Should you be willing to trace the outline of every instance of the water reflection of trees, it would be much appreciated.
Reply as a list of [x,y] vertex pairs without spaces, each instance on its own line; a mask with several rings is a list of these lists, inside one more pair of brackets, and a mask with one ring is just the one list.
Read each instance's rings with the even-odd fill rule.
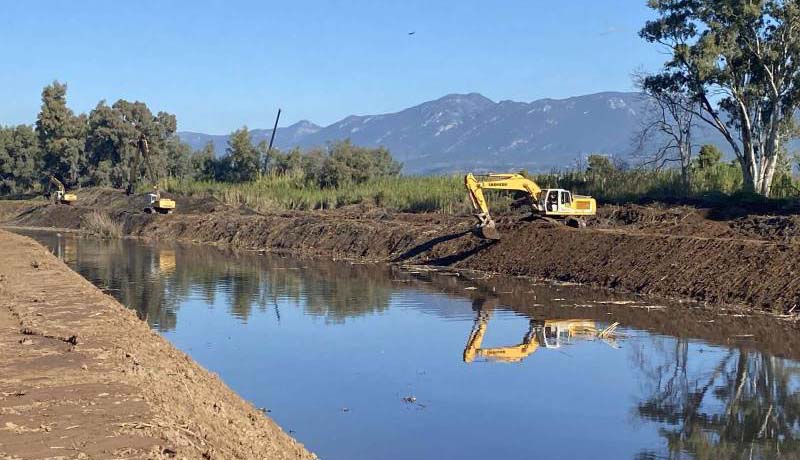
[[124,304],[135,309],[141,318],[160,331],[169,331],[175,328],[177,309],[190,297],[211,306],[224,302],[232,315],[247,321],[255,309],[262,311],[273,310],[279,315],[279,304],[291,304],[302,308],[309,314],[320,316],[331,322],[343,322],[346,318],[388,309],[393,286],[386,267],[365,266],[319,261],[302,262],[294,259],[251,254],[235,254],[215,248],[197,246],[181,247],[146,245],[133,241],[100,241],[63,238],[53,243],[56,252],[75,264],[83,275],[108,291]]
[[661,423],[660,435],[666,440],[667,449],[666,456],[654,451],[646,451],[639,454],[640,459],[658,458],[711,460],[796,458],[800,453],[798,438],[800,427],[800,368],[794,362],[740,347],[724,351],[714,350],[703,353],[690,349],[690,345],[685,339],[658,339],[654,350],[637,349],[633,357],[641,374],[644,396],[636,409],[638,417]]

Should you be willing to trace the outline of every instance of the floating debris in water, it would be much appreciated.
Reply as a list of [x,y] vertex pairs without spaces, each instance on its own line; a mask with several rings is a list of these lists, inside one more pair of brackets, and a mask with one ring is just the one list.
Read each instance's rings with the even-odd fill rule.
[[613,335],[618,327],[620,323],[618,322],[614,322],[603,330],[598,333],[598,337],[603,338],[607,338]]

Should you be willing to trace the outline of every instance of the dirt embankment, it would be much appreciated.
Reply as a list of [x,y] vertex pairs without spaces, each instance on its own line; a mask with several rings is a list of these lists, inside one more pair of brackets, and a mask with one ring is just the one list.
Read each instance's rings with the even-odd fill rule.
[[604,206],[586,229],[577,230],[540,221],[528,222],[519,214],[497,218],[503,239],[493,244],[471,235],[472,218],[422,214],[398,214],[372,208],[355,207],[331,211],[261,214],[205,200],[178,198],[178,213],[166,217],[142,214],[142,197],[129,201],[120,191],[94,190],[82,193],[80,204],[74,207],[50,205],[16,209],[16,217],[2,212],[8,224],[41,227],[80,228],[80,216],[95,209],[106,212],[123,224],[125,233],[141,237],[224,244],[254,249],[367,260],[437,265],[582,283],[640,293],[735,305],[781,313],[794,312],[800,297],[800,216],[754,214],[741,210],[716,210],[685,207]]
[[218,377],[207,372],[153,331],[132,312],[104,294],[30,239],[0,230],[0,349],[0,458],[105,458],[306,459],[314,457],[270,420],[227,388]]

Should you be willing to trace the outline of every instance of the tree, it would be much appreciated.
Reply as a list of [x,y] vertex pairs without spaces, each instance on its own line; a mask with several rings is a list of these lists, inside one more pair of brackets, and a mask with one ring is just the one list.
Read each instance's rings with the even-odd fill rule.
[[203,181],[210,181],[222,179],[222,175],[218,171],[218,163],[216,156],[213,142],[209,141],[202,150],[193,152],[190,158],[190,166],[193,179]]
[[167,166],[166,171],[168,176],[174,178],[182,179],[189,175],[191,171],[191,166],[190,162],[192,153],[192,149],[188,144],[181,142],[177,136],[173,136],[167,140],[165,145],[166,149],[166,156]]
[[[149,149],[149,162],[155,175],[165,174],[175,176],[181,176],[187,172],[190,149],[181,145],[176,133],[177,123],[175,116],[162,111],[154,116],[145,103],[119,100],[110,107],[102,100],[89,115],[89,125],[86,145],[90,168],[89,174],[94,184],[123,187],[128,184],[135,157],[138,153],[137,143],[142,134],[147,138]],[[142,161],[139,165],[139,170],[133,173],[134,178],[142,177],[146,172],[148,162]]]
[[42,179],[41,168],[41,156],[35,131],[32,127],[25,125],[5,128],[0,127],[0,194],[20,193],[29,191]]
[[86,118],[82,116],[76,116],[66,105],[66,96],[67,86],[56,81],[50,85],[46,86],[42,92],[42,106],[36,122],[36,128],[39,144],[43,154],[43,166],[47,172],[62,177],[67,184],[73,186],[78,185],[82,164],[85,164],[84,150],[86,127]]
[[260,152],[253,144],[247,127],[246,126],[230,134],[226,151],[227,160],[230,162],[229,169],[229,180],[236,182],[244,182],[254,180],[258,176],[260,161]]
[[369,148],[354,146],[349,139],[344,141],[336,142],[329,145],[327,158],[325,157],[317,179],[318,184],[323,187],[330,186],[336,187],[348,183],[360,184],[374,178],[395,176],[400,173],[402,165],[393,159],[388,150],[382,147],[376,148]]
[[599,154],[592,154],[587,157],[587,172],[593,175],[603,176],[607,176],[616,171],[616,168],[611,160],[608,156]]
[[[648,99],[647,112],[641,129],[637,135],[637,147],[641,152],[651,148],[655,149],[648,156],[647,162],[654,165],[658,170],[668,163],[678,163],[680,168],[683,187],[688,194],[690,187],[690,173],[692,157],[692,131],[694,124],[695,112],[698,108],[693,100],[684,92],[668,88],[648,86],[645,83],[647,76],[637,77],[637,84]],[[655,143],[654,148],[649,144]]]
[[88,134],[86,141],[87,156],[91,165],[89,173],[93,184],[122,188],[127,183],[129,170],[133,153],[130,145],[132,140],[136,138],[137,134],[134,126],[126,122],[121,112],[102,101],[90,112]]
[[722,157],[722,153],[715,145],[709,144],[701,146],[696,162],[698,169],[705,170],[709,170],[718,164]]
[[672,55],[660,73],[645,79],[645,87],[657,90],[666,89],[683,93],[699,107],[693,111],[698,118],[718,130],[731,146],[740,164],[746,189],[768,197],[781,146],[788,138],[792,129],[793,116],[800,102],[800,6],[792,0],[650,0],[649,5],[660,17],[647,23],[639,33],[645,40],[666,46]]

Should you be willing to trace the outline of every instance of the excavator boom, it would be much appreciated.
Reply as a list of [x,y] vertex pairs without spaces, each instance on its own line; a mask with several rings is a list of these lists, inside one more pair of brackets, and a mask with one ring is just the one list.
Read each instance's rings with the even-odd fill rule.
[[141,134],[137,142],[137,151],[134,157],[129,176],[129,183],[127,192],[129,195],[133,194],[139,174],[140,162],[144,159],[147,178],[154,184],[153,188],[154,192],[149,194],[149,207],[144,209],[147,213],[153,213],[170,214],[175,210],[176,204],[174,200],[167,198],[163,198],[158,187],[158,180],[153,168],[150,156],[148,141],[145,135]]
[[64,184],[54,176],[50,174],[49,179],[49,183],[57,188],[55,195],[55,199],[58,203],[67,204],[71,204],[77,200],[77,196],[73,193],[67,193]]

